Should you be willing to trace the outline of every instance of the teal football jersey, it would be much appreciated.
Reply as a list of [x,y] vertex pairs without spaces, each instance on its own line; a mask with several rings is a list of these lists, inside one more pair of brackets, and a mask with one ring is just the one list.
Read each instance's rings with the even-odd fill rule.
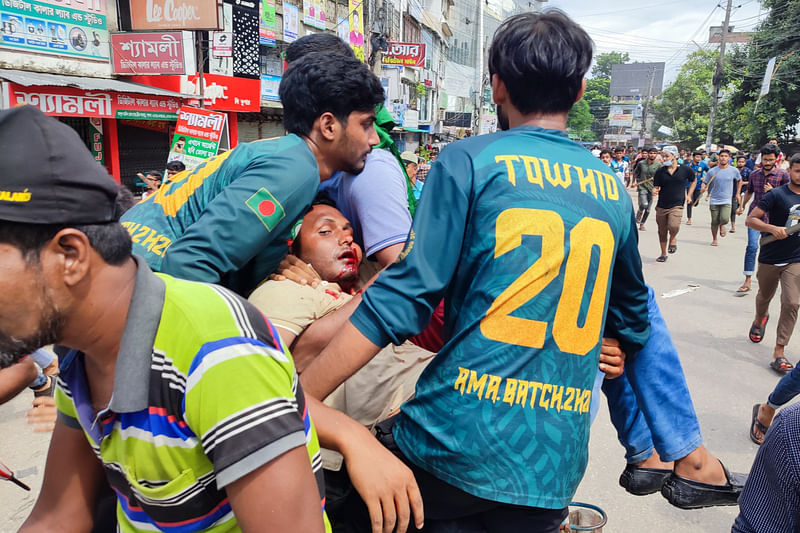
[[239,144],[235,149],[212,158],[192,170],[178,174],[160,188],[158,192],[131,208],[120,220],[132,236],[134,253],[142,256],[153,270],[189,280],[222,284],[244,295],[248,294],[275,269],[288,250],[287,241],[292,224],[304,214],[315,196],[320,180],[317,163],[306,142],[296,135]]
[[363,301],[350,320],[374,344],[398,343],[423,329],[440,299],[445,299],[445,332],[448,342],[420,377],[414,398],[405,404],[393,431],[398,445],[411,461],[443,480],[478,497],[511,504],[558,509],[570,503],[587,465],[591,394],[604,331],[620,340],[629,355],[638,352],[648,339],[647,289],[643,280],[631,199],[611,169],[559,131],[523,127],[460,141],[445,147],[430,171],[405,250],[364,294]]

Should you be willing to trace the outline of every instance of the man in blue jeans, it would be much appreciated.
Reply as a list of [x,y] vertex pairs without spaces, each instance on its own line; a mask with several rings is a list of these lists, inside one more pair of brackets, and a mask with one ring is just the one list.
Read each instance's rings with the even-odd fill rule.
[[[766,144],[760,149],[761,161],[761,168],[753,171],[750,175],[746,193],[736,213],[741,215],[748,202],[752,199],[752,203],[748,209],[748,216],[768,191],[785,184],[789,182],[789,176],[787,171],[777,167],[777,160],[781,150],[774,144]],[[755,271],[756,256],[759,244],[760,232],[748,227],[748,234],[747,247],[744,260],[744,270],[745,280],[737,292],[742,293],[750,292],[751,284],[751,279]],[[770,222],[765,217],[764,222]]]
[[649,286],[648,313],[650,321],[650,337],[644,348],[633,357],[627,360],[624,374],[616,379],[605,379],[602,388],[607,397],[612,421],[621,443],[625,448],[627,465],[620,478],[620,484],[629,492],[636,495],[645,495],[661,490],[663,496],[676,507],[690,509],[718,505],[735,505],[746,477],[728,471],[703,445],[698,421],[677,352],[659,308],[652,288]]

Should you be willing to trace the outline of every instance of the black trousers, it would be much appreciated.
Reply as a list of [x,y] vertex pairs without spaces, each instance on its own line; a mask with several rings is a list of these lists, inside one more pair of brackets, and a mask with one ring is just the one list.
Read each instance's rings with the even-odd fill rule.
[[[557,533],[562,522],[567,516],[567,509],[545,509],[505,504],[479,498],[463,491],[439,479],[412,463],[397,447],[391,431],[396,418],[390,418],[376,426],[376,436],[383,445],[406,464],[413,472],[423,498],[425,513],[425,527],[420,531],[411,525],[408,531],[430,533]],[[326,472],[326,508],[335,533],[371,533],[369,517],[366,506],[352,487],[344,469],[339,472]]]

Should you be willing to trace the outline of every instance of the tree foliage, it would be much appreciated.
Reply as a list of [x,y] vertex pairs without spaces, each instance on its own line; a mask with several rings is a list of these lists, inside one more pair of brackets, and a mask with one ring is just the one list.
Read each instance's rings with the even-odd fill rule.
[[595,63],[592,69],[592,76],[596,78],[606,78],[610,80],[611,75],[612,65],[617,64],[624,64],[629,62],[630,58],[628,52],[619,52],[613,51],[611,52],[599,54],[595,59]]
[[[796,81],[796,74],[800,68],[800,34],[796,30],[800,21],[800,0],[762,0],[762,6],[771,10],[754,33],[751,41],[731,55],[727,75],[731,84],[725,118],[734,126],[733,136],[744,141],[747,147],[755,148],[765,143],[773,134],[786,141],[795,135],[794,128],[800,120],[800,88]],[[756,110],[762,79],[770,57],[777,57],[779,66],[773,77],[769,93],[761,99]]]
[[[653,106],[656,121],[672,128],[676,137],[693,148],[705,142],[711,105],[712,78],[715,70],[718,52],[709,53],[698,51],[688,56],[675,81],[661,94],[661,101]],[[715,138],[720,138],[716,133],[725,130],[725,121],[717,120],[715,130]]]
[[595,140],[595,136],[592,130],[592,125],[594,118],[590,110],[589,105],[584,99],[580,99],[570,110],[567,123],[567,131],[585,141],[591,141]]

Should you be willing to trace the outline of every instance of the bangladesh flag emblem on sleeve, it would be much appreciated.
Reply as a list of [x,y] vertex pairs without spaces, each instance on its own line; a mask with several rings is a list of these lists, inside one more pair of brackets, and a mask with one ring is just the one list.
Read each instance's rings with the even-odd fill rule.
[[267,189],[262,187],[251,196],[245,203],[250,210],[255,214],[270,233],[285,216],[285,212],[283,207],[278,201]]

